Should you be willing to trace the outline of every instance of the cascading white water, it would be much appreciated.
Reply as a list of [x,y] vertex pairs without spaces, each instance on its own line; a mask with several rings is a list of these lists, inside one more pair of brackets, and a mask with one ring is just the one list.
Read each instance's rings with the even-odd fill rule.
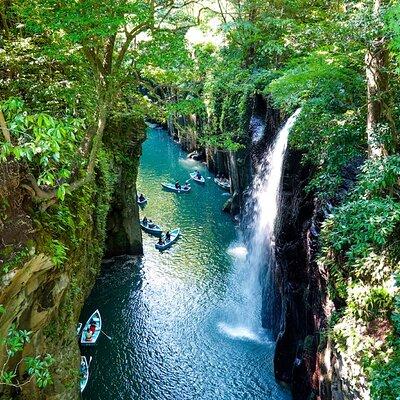
[[[271,300],[264,311],[267,315],[274,312],[274,289],[268,286],[273,284],[271,277],[271,272],[275,264],[274,250],[275,246],[275,238],[274,231],[279,209],[283,165],[289,134],[300,112],[300,108],[289,118],[278,134],[274,143],[262,158],[257,167],[249,197],[244,220],[247,224],[247,238],[246,242],[247,254],[245,261],[239,261],[239,274],[236,278],[242,282],[242,297],[233,322],[234,328],[224,325],[219,327],[230,335],[235,329],[239,332],[255,332],[259,337],[265,334],[261,325],[261,310],[263,286]],[[263,277],[264,284],[260,283]]]
[[[252,187],[250,198],[253,203],[251,207],[251,217],[252,221],[248,247],[248,259],[247,259],[249,270],[253,277],[251,284],[254,285],[253,290],[259,293],[263,290],[267,293],[268,300],[264,306],[264,314],[270,319],[274,318],[275,306],[275,292],[273,274],[273,270],[275,266],[275,227],[279,211],[283,165],[285,155],[290,131],[294,124],[300,112],[299,108],[287,121],[278,134],[274,143],[261,160],[257,168]],[[259,282],[264,273],[264,278],[265,276],[263,285]],[[272,320],[269,327],[273,327]],[[255,301],[260,301],[259,296]]]
[[250,127],[249,127],[252,137],[253,144],[257,142],[261,139],[264,134],[265,128],[266,127],[265,122],[262,118],[258,117],[259,116],[252,115],[250,121]]

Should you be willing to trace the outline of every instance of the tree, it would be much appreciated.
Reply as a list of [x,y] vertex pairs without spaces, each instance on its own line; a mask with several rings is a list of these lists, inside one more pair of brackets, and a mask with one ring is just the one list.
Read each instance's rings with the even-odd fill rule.
[[[367,134],[369,149],[369,155],[373,158],[380,157],[387,154],[387,149],[379,134],[380,129],[382,124],[389,122],[391,123],[391,128],[393,128],[388,101],[389,92],[388,83],[388,63],[389,57],[388,46],[388,41],[384,34],[381,34],[374,38],[369,44],[365,58],[367,89]],[[376,27],[382,27],[382,16],[384,0],[374,0],[372,17]]]
[[[175,12],[188,4],[181,0],[156,1],[150,0],[122,0],[100,3],[95,0],[83,0],[78,2],[51,0],[17,0],[14,6],[26,23],[25,30],[27,35],[43,35],[52,45],[47,47],[54,57],[82,57],[82,62],[87,66],[88,72],[93,81],[94,110],[95,118],[93,125],[88,129],[79,152],[80,156],[87,160],[85,172],[69,183],[68,190],[71,192],[81,187],[93,179],[98,153],[101,146],[108,117],[114,106],[116,96],[121,93],[129,82],[137,78],[137,74],[132,74],[136,60],[138,43],[140,43],[139,34],[150,39],[160,30],[176,29],[176,25],[171,28],[166,22],[173,17]],[[42,203],[44,209],[55,201],[58,189],[42,190],[31,173],[28,184],[35,200]]]

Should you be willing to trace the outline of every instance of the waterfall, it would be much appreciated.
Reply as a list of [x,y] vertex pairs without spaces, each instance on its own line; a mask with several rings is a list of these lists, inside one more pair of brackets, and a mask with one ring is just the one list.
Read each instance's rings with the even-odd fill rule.
[[252,115],[250,120],[250,124],[249,129],[251,133],[253,143],[257,142],[261,139],[264,134],[266,125],[265,126],[265,122],[261,117],[254,115]]
[[[225,325],[219,327],[231,336],[234,329],[238,332],[248,332],[247,336],[248,340],[255,332],[260,339],[266,336],[261,324],[261,312],[270,322],[265,327],[270,329],[274,327],[273,319],[276,314],[275,305],[274,272],[275,262],[275,236],[274,232],[279,210],[283,164],[286,151],[289,133],[300,112],[300,108],[290,117],[278,133],[275,141],[266,152],[257,166],[252,186],[250,190],[243,222],[245,229],[245,242],[247,253],[245,260],[239,260],[238,274],[236,278],[241,284],[241,290],[242,296],[232,321],[236,328]],[[267,299],[262,306],[262,297]]]
[[259,286],[258,291],[263,291],[262,312],[266,321],[265,328],[274,329],[275,324],[277,301],[274,274],[276,262],[275,257],[275,227],[279,212],[283,166],[289,134],[300,112],[299,108],[287,121],[278,133],[274,143],[261,159],[256,171],[250,196],[252,202],[251,209],[251,216],[248,263],[251,272],[254,276],[254,284]]

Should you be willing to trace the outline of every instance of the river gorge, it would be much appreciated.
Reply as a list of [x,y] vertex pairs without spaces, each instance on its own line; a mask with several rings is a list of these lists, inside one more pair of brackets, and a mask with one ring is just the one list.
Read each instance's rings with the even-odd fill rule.
[[[83,354],[93,357],[90,380],[83,395],[85,399],[232,399],[264,399],[285,400],[290,398],[289,393],[275,382],[273,368],[274,341],[269,332],[261,327],[261,296],[259,283],[250,283],[246,251],[240,226],[221,210],[228,195],[212,181],[214,176],[200,163],[187,158],[185,153],[162,129],[148,128],[148,137],[144,144],[138,179],[138,191],[145,193],[149,200],[142,213],[167,229],[178,227],[182,229],[181,239],[169,250],[162,254],[154,248],[155,238],[143,233],[144,257],[120,258],[103,262],[103,271],[86,303],[81,316],[81,321],[85,320],[95,308],[99,308],[103,317],[103,329],[112,339],[102,336],[95,348],[83,350]],[[199,169],[206,178],[204,187],[191,182],[192,190],[189,194],[179,195],[161,191],[161,182],[179,180],[183,183],[194,169]]]

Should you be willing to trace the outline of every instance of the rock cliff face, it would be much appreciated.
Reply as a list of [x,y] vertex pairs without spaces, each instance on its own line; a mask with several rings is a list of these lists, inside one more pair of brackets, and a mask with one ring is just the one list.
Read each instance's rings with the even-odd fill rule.
[[133,181],[127,180],[126,171],[122,170],[118,176],[116,188],[108,217],[107,226],[106,248],[105,257],[108,258],[123,255],[133,255],[142,254],[143,250],[142,247],[141,232],[139,224],[135,222],[139,220],[139,213],[136,198],[137,194],[136,185],[136,179]]
[[277,338],[274,363],[276,379],[291,385],[294,400],[312,399],[311,394],[318,394],[317,351],[320,342],[319,333],[326,323],[326,313],[324,308],[326,303],[326,276],[324,272],[319,270],[315,261],[316,245],[320,215],[312,197],[305,194],[304,188],[310,178],[311,172],[309,166],[301,166],[301,154],[295,151],[289,150],[284,167],[281,215],[277,228],[276,245],[276,259],[277,263],[275,280],[281,302],[281,312],[279,325],[274,327],[278,333]]
[[[136,183],[142,143],[145,139],[145,125],[138,126],[134,124],[137,121],[121,120],[117,121],[113,120],[109,129],[119,133],[116,141],[113,135],[109,141],[108,146],[118,152],[119,156],[115,161],[112,168],[116,173],[116,180],[107,221],[106,251],[105,256],[110,257],[124,255],[132,255],[143,254],[141,230],[139,223],[139,212],[137,202],[137,194]],[[143,134],[134,134],[131,132],[143,132]]]
[[[44,390],[39,390],[32,382],[19,389],[0,386],[0,396],[1,400],[16,399],[26,400],[41,399],[75,399],[79,397],[78,375],[80,354],[76,334],[76,326],[81,309],[99,271],[105,248],[107,219],[117,221],[113,228],[114,237],[107,241],[109,252],[119,254],[141,254],[141,240],[135,186],[140,148],[144,135],[132,135],[132,125],[123,132],[131,137],[126,151],[107,152],[107,142],[96,169],[96,179],[78,192],[66,198],[64,203],[49,208],[44,212],[39,212],[22,186],[25,170],[16,163],[3,163],[0,167],[0,202],[3,206],[0,222],[0,303],[6,310],[0,317],[0,338],[5,337],[11,326],[31,332],[31,342],[7,363],[7,369],[17,367],[17,378],[22,382],[26,380],[24,363],[19,363],[24,356],[51,354],[55,361],[51,369],[53,383]],[[6,362],[7,358],[3,345],[0,354],[0,366]]]
[[333,204],[339,203],[353,183],[361,160],[356,160],[343,171],[344,183],[334,199],[329,202],[318,202],[304,190],[312,175],[312,168],[301,163],[302,154],[289,148],[284,168],[281,214],[276,233],[276,265],[275,277],[277,296],[280,300],[280,314],[274,329],[277,336],[274,364],[276,379],[290,385],[294,400],[320,399],[325,400],[344,400],[363,397],[354,396],[346,385],[345,363],[334,351],[329,340],[324,334],[333,306],[329,300],[327,293],[329,274],[323,265],[317,264],[316,259],[319,250],[318,239],[321,225]]

